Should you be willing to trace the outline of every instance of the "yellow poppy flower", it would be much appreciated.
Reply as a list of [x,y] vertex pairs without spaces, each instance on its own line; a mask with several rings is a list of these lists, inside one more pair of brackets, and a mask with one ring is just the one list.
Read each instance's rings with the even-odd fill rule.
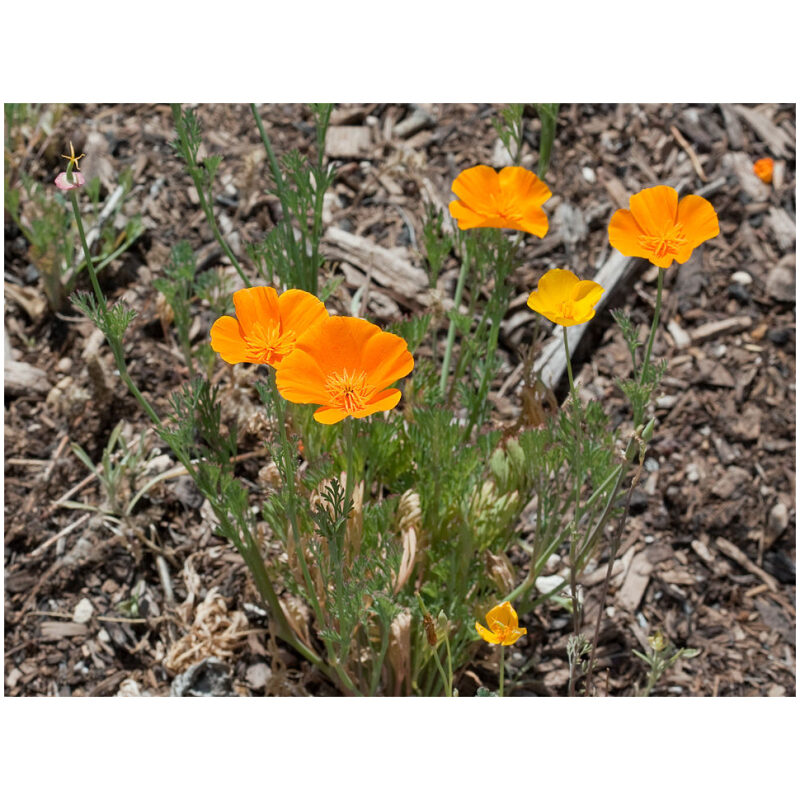
[[527,629],[518,627],[518,617],[516,612],[508,601],[494,607],[486,615],[489,630],[476,621],[475,626],[478,633],[484,640],[491,644],[496,644],[507,646],[514,644],[521,636],[527,634]]
[[608,228],[610,244],[625,256],[645,258],[658,267],[668,268],[674,260],[681,264],[687,262],[696,246],[720,234],[717,216],[710,202],[698,195],[687,195],[678,202],[677,190],[668,186],[657,186],[645,189],[631,196],[629,203],[631,210],[623,209],[614,212]]
[[603,287],[591,280],[581,280],[568,269],[552,269],[540,278],[537,289],[530,294],[527,304],[531,309],[541,314],[554,323],[565,327],[584,323],[593,318],[596,312],[594,308],[604,291]]
[[541,207],[552,195],[549,187],[532,172],[522,167],[505,167],[498,174],[491,166],[479,165],[461,172],[452,184],[452,191],[459,199],[449,204],[450,213],[456,219],[461,230],[484,227],[513,229],[528,232],[541,238],[547,233],[549,225],[547,217]]

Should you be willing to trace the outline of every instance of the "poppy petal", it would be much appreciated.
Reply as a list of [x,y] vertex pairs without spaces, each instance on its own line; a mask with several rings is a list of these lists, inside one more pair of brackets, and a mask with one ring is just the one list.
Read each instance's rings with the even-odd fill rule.
[[541,297],[537,291],[531,292],[527,301],[527,304],[532,310],[547,317],[550,312],[550,307],[545,305]]
[[678,193],[673,187],[662,185],[645,189],[631,196],[629,203],[631,212],[639,226],[645,234],[652,236],[660,236],[676,224],[678,212]]
[[574,287],[579,281],[578,277],[569,270],[556,268],[545,273],[538,282],[537,291],[543,303],[552,308],[557,307],[563,302],[572,299]]
[[523,208],[534,206],[539,207],[551,197],[552,193],[548,186],[536,176],[536,174],[522,167],[510,166],[502,169],[499,174],[498,179],[501,191],[507,195],[512,195],[520,198],[519,204]]
[[239,290],[233,294],[233,298],[237,318],[242,328],[243,332],[247,333],[255,323],[267,321],[278,322],[280,318],[280,311],[277,292],[273,287],[259,286]]
[[512,625],[511,617],[509,611],[511,608],[510,603],[507,602],[496,606],[486,613],[486,621],[493,630],[497,623],[507,628]]
[[506,634],[503,638],[502,644],[505,646],[509,646],[517,642],[519,638],[527,633],[527,629],[523,628],[516,628],[506,633]]
[[313,294],[297,289],[289,289],[281,294],[278,300],[283,331],[291,330],[295,332],[298,338],[306,333],[317,323],[327,318],[328,314],[323,303]]
[[496,214],[496,202],[495,198],[499,196],[500,186],[498,175],[491,167],[484,165],[478,165],[461,172],[453,182],[451,190],[462,202],[474,211],[485,216]]
[[380,332],[365,343],[361,356],[361,368],[367,371],[370,383],[378,390],[382,390],[411,372],[414,366],[414,361],[406,342],[402,337],[386,332]]
[[240,363],[250,360],[248,355],[240,326],[237,320],[229,316],[223,316],[216,320],[210,331],[212,349],[219,354],[223,360],[231,364]]
[[691,255],[692,250],[704,242],[719,235],[719,225],[717,215],[711,203],[706,199],[696,195],[689,195],[681,199],[678,209],[678,222],[683,224],[683,232],[687,240],[686,245],[679,250],[675,257],[679,264],[685,263]]
[[649,258],[651,252],[644,249],[640,243],[640,238],[645,234],[630,211],[623,209],[615,212],[608,226],[609,243],[624,256],[632,257]]
[[499,644],[500,639],[497,635],[486,628],[479,623],[475,622],[475,627],[478,634],[487,642],[491,644]]
[[364,350],[368,341],[382,330],[378,326],[361,319],[349,317],[330,317],[323,320],[315,330],[315,335],[298,342],[298,349],[305,351],[315,360],[324,375],[339,373],[346,369],[350,371],[360,369],[360,355]]
[[566,326],[584,324],[593,318],[596,312],[594,308],[590,305],[582,303],[575,303],[573,306],[573,315],[569,321],[558,323]]
[[390,410],[397,405],[401,397],[401,392],[397,389],[388,389],[375,396],[369,404],[365,408],[360,411],[353,413],[352,416],[356,418],[363,418],[373,413]]
[[587,302],[594,306],[600,299],[605,290],[604,288],[594,281],[590,280],[580,280],[573,290],[573,297],[576,302]]
[[297,348],[284,359],[276,370],[276,381],[278,390],[283,397],[291,402],[298,403],[328,403],[330,399],[329,395],[325,388],[327,375],[322,371],[313,356],[299,348]]
[[334,424],[344,419],[349,414],[344,409],[324,406],[317,409],[314,413],[314,419],[318,422],[324,424]]
[[485,214],[478,213],[460,201],[456,200],[449,203],[449,210],[452,217],[457,220],[460,229],[465,230],[478,227],[486,227],[487,218]]
[[524,212],[524,216],[522,220],[515,229],[524,231],[541,238],[545,236],[549,229],[549,221],[544,211],[538,207],[533,207]]

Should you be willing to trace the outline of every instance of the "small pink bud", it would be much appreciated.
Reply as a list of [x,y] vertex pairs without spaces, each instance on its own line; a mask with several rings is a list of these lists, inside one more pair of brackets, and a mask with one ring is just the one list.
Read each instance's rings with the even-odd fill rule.
[[77,171],[73,171],[72,176],[72,183],[67,178],[67,173],[63,172],[59,173],[55,180],[55,183],[58,188],[64,191],[68,191],[83,186],[85,183],[85,179],[81,173]]

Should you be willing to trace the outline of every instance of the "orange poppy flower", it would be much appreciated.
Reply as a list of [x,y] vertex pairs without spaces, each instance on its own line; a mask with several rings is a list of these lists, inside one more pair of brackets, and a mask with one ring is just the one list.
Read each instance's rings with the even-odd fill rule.
[[655,265],[665,269],[675,260],[681,265],[687,261],[697,246],[720,233],[717,216],[710,202],[696,195],[685,196],[679,204],[677,190],[668,186],[658,186],[645,189],[630,197],[630,210],[619,210],[613,215],[608,228],[610,244],[626,256],[645,258]]
[[593,318],[595,314],[594,308],[604,291],[603,287],[591,280],[581,280],[568,269],[553,269],[541,276],[536,290],[530,294],[527,304],[531,309],[541,314],[554,323],[565,327],[584,323]]
[[401,396],[400,389],[386,388],[412,371],[415,363],[404,338],[381,330],[378,326],[361,319],[350,317],[328,317],[316,328],[313,334],[302,339],[291,354],[284,359],[276,373],[277,388],[285,399],[295,403],[313,403],[321,405],[314,413],[314,419],[323,424],[333,424],[349,416],[360,418],[395,407]]
[[541,207],[552,195],[550,188],[532,172],[521,167],[505,167],[498,173],[490,166],[480,165],[462,171],[452,184],[452,191],[460,199],[449,203],[450,214],[456,219],[461,230],[484,227],[513,229],[528,232],[541,238],[547,233],[549,224],[547,217]]
[[764,183],[772,183],[774,163],[772,158],[767,157],[757,160],[754,164],[753,171]]
[[527,629],[518,627],[518,614],[508,601],[496,606],[486,614],[489,630],[476,621],[475,626],[478,633],[484,640],[491,644],[498,644],[504,646],[512,645],[523,635],[527,634]]
[[239,290],[233,296],[237,317],[223,316],[216,321],[210,331],[212,347],[225,362],[233,364],[245,362],[267,364],[276,367],[293,351],[299,338],[316,324],[327,318],[328,314],[323,303],[314,295],[298,289],[290,289],[280,295],[271,287],[260,286]]

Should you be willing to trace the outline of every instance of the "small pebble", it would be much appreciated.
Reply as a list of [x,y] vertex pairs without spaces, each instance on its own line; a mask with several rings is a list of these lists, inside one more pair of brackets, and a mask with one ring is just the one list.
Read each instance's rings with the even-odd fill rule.
[[249,687],[253,689],[260,689],[264,687],[272,675],[272,671],[267,664],[261,662],[249,666],[246,671],[246,682]]
[[747,304],[752,300],[747,289],[741,283],[733,283],[727,287],[727,294],[741,304]]
[[535,581],[535,586],[537,590],[543,594],[545,594],[556,589],[560,585],[562,584],[564,579],[560,575],[556,574],[555,575],[543,576],[538,577]]
[[118,697],[139,697],[143,696],[137,681],[131,678],[127,678],[121,682],[119,689],[116,695]]
[[770,511],[767,523],[767,529],[771,536],[775,539],[782,534],[788,525],[788,510],[786,505],[779,501]]
[[674,407],[678,401],[678,397],[676,396],[665,395],[656,399],[656,406],[661,409],[668,409]]
[[779,346],[783,346],[789,341],[790,335],[789,331],[786,329],[772,329],[767,332],[767,338],[773,343]]
[[596,182],[596,175],[594,171],[591,167],[586,166],[581,169],[583,177],[588,183],[593,184]]
[[737,271],[730,277],[734,282],[745,286],[749,285],[753,283],[753,278],[748,272],[744,271]]
[[690,482],[695,483],[699,481],[700,477],[699,469],[694,463],[690,463],[686,470],[686,477]]
[[658,470],[660,465],[658,461],[655,458],[649,457],[645,460],[644,467],[649,472],[653,472]]
[[81,624],[87,623],[91,618],[94,612],[94,609],[91,602],[88,598],[82,598],[75,607],[73,614],[73,622]]

